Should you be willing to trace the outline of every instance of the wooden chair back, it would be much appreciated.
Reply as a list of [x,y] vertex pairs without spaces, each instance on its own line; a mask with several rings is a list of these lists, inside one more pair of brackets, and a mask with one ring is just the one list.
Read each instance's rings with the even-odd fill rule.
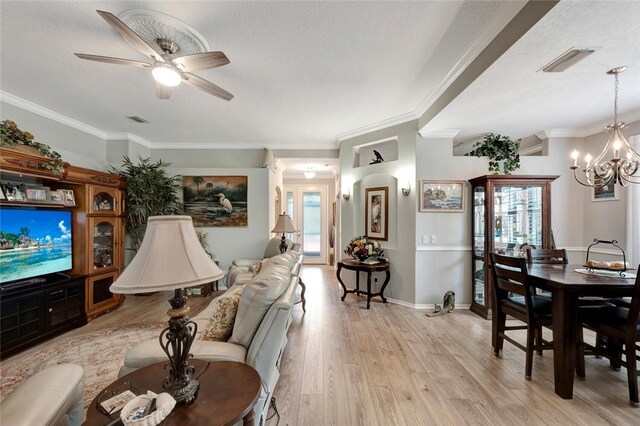
[[[637,274],[629,309],[629,314],[628,314],[626,330],[629,337],[636,335],[640,335],[638,331],[638,325],[640,322],[640,264],[636,272]],[[638,337],[634,340],[638,341]]]
[[517,294],[523,296],[527,295],[526,289],[527,273],[525,259],[501,255],[495,253],[491,253],[493,273],[496,290],[502,293],[507,292]]
[[565,249],[534,249],[528,248],[525,250],[525,254],[527,262],[531,264],[568,264],[568,258],[567,253]]

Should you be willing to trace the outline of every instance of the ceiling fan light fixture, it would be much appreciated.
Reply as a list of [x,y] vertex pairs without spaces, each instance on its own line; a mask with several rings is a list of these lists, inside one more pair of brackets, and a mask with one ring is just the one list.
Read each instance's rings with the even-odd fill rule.
[[180,74],[177,70],[170,66],[166,64],[162,64],[154,67],[152,71],[152,75],[157,82],[163,85],[170,87],[174,87],[179,85],[182,79]]

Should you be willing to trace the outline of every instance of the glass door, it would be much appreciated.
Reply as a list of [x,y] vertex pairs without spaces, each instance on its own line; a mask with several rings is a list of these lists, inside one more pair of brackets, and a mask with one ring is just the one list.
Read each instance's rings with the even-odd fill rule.
[[327,228],[327,186],[304,186],[292,185],[285,186],[286,202],[286,211],[290,216],[298,232],[293,237],[294,242],[300,243],[302,252],[305,256],[304,263],[311,264],[327,264]]

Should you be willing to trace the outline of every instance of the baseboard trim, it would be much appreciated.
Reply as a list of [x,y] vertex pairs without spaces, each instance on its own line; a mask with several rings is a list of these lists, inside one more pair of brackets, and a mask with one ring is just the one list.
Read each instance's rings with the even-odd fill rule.
[[[408,302],[400,300],[387,297],[387,302],[395,304],[402,306],[411,308],[417,310],[430,310],[434,309],[434,304],[415,304]],[[470,304],[456,304],[455,310],[466,310],[470,309]]]

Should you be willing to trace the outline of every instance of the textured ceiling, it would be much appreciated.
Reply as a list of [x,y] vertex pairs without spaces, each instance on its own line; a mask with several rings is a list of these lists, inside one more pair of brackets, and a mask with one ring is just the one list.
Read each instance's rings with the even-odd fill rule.
[[[602,2],[588,2],[562,1],[556,6],[460,95],[424,127],[425,132],[447,129],[461,129],[455,140],[467,141],[487,132],[506,134],[515,138],[525,137],[541,131],[553,129],[586,129],[585,135],[601,130],[601,125],[613,121],[614,78],[606,74],[606,70],[623,65],[629,66],[628,70],[620,75],[619,102],[620,118],[629,121],[640,120],[640,1]],[[594,47],[596,52],[561,73],[544,73],[538,70],[572,47]]]
[[[0,90],[109,133],[132,133],[154,144],[203,144],[230,147],[304,147],[335,146],[336,135],[419,110],[456,63],[487,28],[502,28],[511,17],[504,14],[507,2],[221,2],[83,1],[13,2],[4,0],[0,3],[1,59]],[[72,53],[77,52],[145,60],[96,13],[97,8],[117,14],[129,9],[151,9],[176,17],[200,33],[212,49],[224,51],[232,62],[227,66],[195,73],[234,93],[234,100],[226,102],[185,85],[179,86],[169,101],[157,100],[149,70],[79,60]],[[134,115],[147,119],[149,124],[136,124],[124,117]]]

